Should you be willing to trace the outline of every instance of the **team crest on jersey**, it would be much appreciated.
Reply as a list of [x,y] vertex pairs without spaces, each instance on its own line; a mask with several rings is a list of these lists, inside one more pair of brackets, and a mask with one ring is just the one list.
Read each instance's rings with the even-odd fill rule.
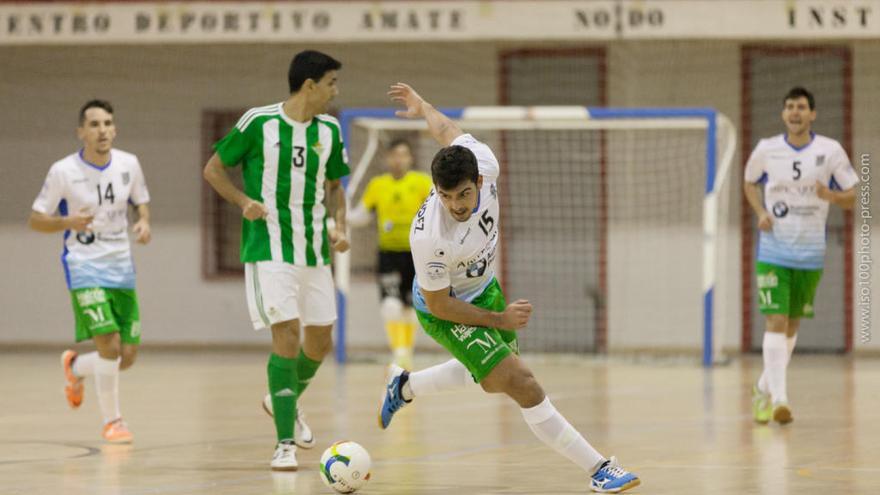
[[313,151],[317,154],[320,155],[322,154],[324,149],[322,143],[318,140],[312,147]]
[[825,161],[825,155],[818,155],[816,159],[816,166],[819,167],[823,166]]
[[128,185],[130,181],[130,176],[129,172],[124,172],[123,171],[122,176],[123,185]]

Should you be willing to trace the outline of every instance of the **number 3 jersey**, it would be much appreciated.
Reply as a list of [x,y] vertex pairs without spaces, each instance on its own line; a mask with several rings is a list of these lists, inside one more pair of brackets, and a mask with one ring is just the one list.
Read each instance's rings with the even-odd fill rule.
[[72,154],[53,164],[49,171],[41,191],[33,204],[33,211],[50,215],[58,211],[61,216],[88,214],[94,215],[90,228],[83,232],[65,231],[62,260],[69,289],[98,287],[105,288],[135,288],[135,274],[128,235],[128,204],[141,205],[149,202],[149,195],[141,167],[136,156],[120,150],[112,149],[110,162],[101,168],[84,160],[81,152]]
[[469,220],[462,222],[455,220],[443,205],[434,189],[413,220],[410,233],[410,241],[416,274],[413,285],[413,299],[415,308],[423,312],[429,312],[420,289],[434,291],[449,288],[454,297],[469,302],[481,294],[495,277],[494,267],[499,239],[499,206],[496,182],[499,174],[499,165],[496,158],[488,146],[468,134],[462,134],[450,144],[468,148],[476,157],[480,175],[484,178],[477,205]]
[[820,135],[813,135],[812,141],[801,149],[789,145],[784,134],[760,140],[747,163],[744,178],[748,182],[755,183],[766,181],[764,192],[764,205],[773,220],[772,232],[760,232],[757,261],[798,269],[819,269],[823,267],[826,244],[826,222],[830,203],[817,196],[816,181],[833,189],[847,190],[858,184],[858,179],[843,148],[836,140]]

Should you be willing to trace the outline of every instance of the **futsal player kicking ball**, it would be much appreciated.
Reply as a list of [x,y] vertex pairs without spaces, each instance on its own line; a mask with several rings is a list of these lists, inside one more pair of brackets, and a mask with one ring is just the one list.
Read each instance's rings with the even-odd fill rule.
[[[804,88],[794,87],[783,98],[782,117],[787,133],[760,140],[747,163],[744,180],[744,193],[757,218],[760,232],[756,270],[760,312],[767,316],[762,348],[764,370],[758,382],[753,388],[753,412],[756,423],[765,424],[772,419],[782,425],[794,420],[787,398],[786,373],[796,342],[800,319],[814,317],[813,302],[815,293],[822,275],[826,243],[826,222],[830,204],[835,204],[844,209],[853,208],[858,178],[842,146],[833,139],[812,133],[811,126],[816,117],[814,96]],[[761,183],[765,183],[763,203],[761,199]]]
[[407,109],[396,112],[400,117],[425,119],[433,137],[444,147],[433,158],[431,170],[435,190],[421,207],[411,227],[410,240],[416,272],[413,288],[413,298],[419,321],[428,334],[456,358],[436,366],[410,373],[395,365],[390,366],[384,401],[379,414],[380,427],[387,429],[395,413],[418,396],[465,387],[472,378],[488,393],[505,393],[517,403],[528,426],[540,440],[581,467],[590,478],[590,488],[596,492],[617,493],[639,485],[639,478],[621,467],[614,458],[605,458],[558,412],[518,353],[516,330],[526,327],[532,311],[529,301],[518,300],[508,306],[493,272],[498,244],[499,201],[496,182],[499,174],[499,164],[489,147],[468,134],[424,100],[408,85],[399,83],[392,86],[389,94],[393,101],[403,103]]

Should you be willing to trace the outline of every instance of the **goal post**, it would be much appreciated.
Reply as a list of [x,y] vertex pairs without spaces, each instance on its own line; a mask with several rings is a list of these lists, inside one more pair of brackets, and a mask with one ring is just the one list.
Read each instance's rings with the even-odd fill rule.
[[[534,347],[538,350],[604,350],[604,342],[619,328],[623,347],[651,347],[651,338],[644,345],[632,344],[641,338],[630,330],[663,320],[670,335],[680,326],[687,327],[669,341],[689,343],[699,329],[702,363],[708,367],[721,360],[722,339],[729,321],[718,314],[719,278],[730,242],[719,240],[730,208],[730,175],[736,144],[736,130],[728,118],[712,108],[605,108],[570,106],[475,106],[440,110],[491,146],[501,162],[502,220],[502,249],[499,267],[504,285],[528,283],[546,302],[536,309],[556,307],[545,312]],[[377,159],[381,146],[400,132],[424,142],[422,161],[428,160],[439,147],[428,139],[425,121],[395,118],[393,108],[356,108],[343,110],[340,115],[343,136],[351,157],[352,173],[345,183],[350,207],[359,199],[368,177],[380,172]],[[339,316],[336,341],[336,360],[346,360],[352,258],[349,252],[335,255]],[[683,294],[681,299],[669,300],[665,291],[645,292],[645,288],[659,280]],[[516,280],[525,259],[532,271],[527,282]],[[727,311],[740,302],[740,297],[725,297]],[[640,320],[632,316],[640,310],[646,313]],[[552,180],[536,180],[539,172]]]

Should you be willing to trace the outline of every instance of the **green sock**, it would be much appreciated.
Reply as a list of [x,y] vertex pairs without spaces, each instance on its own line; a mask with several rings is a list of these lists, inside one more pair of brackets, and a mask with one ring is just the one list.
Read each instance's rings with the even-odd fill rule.
[[321,361],[316,361],[310,358],[300,348],[300,352],[297,361],[298,389],[298,396],[300,396],[307,387],[318,369],[322,363]]
[[284,358],[273,353],[269,359],[267,369],[269,388],[271,396],[277,436],[278,441],[294,439],[294,427],[296,415],[297,389],[297,359]]

